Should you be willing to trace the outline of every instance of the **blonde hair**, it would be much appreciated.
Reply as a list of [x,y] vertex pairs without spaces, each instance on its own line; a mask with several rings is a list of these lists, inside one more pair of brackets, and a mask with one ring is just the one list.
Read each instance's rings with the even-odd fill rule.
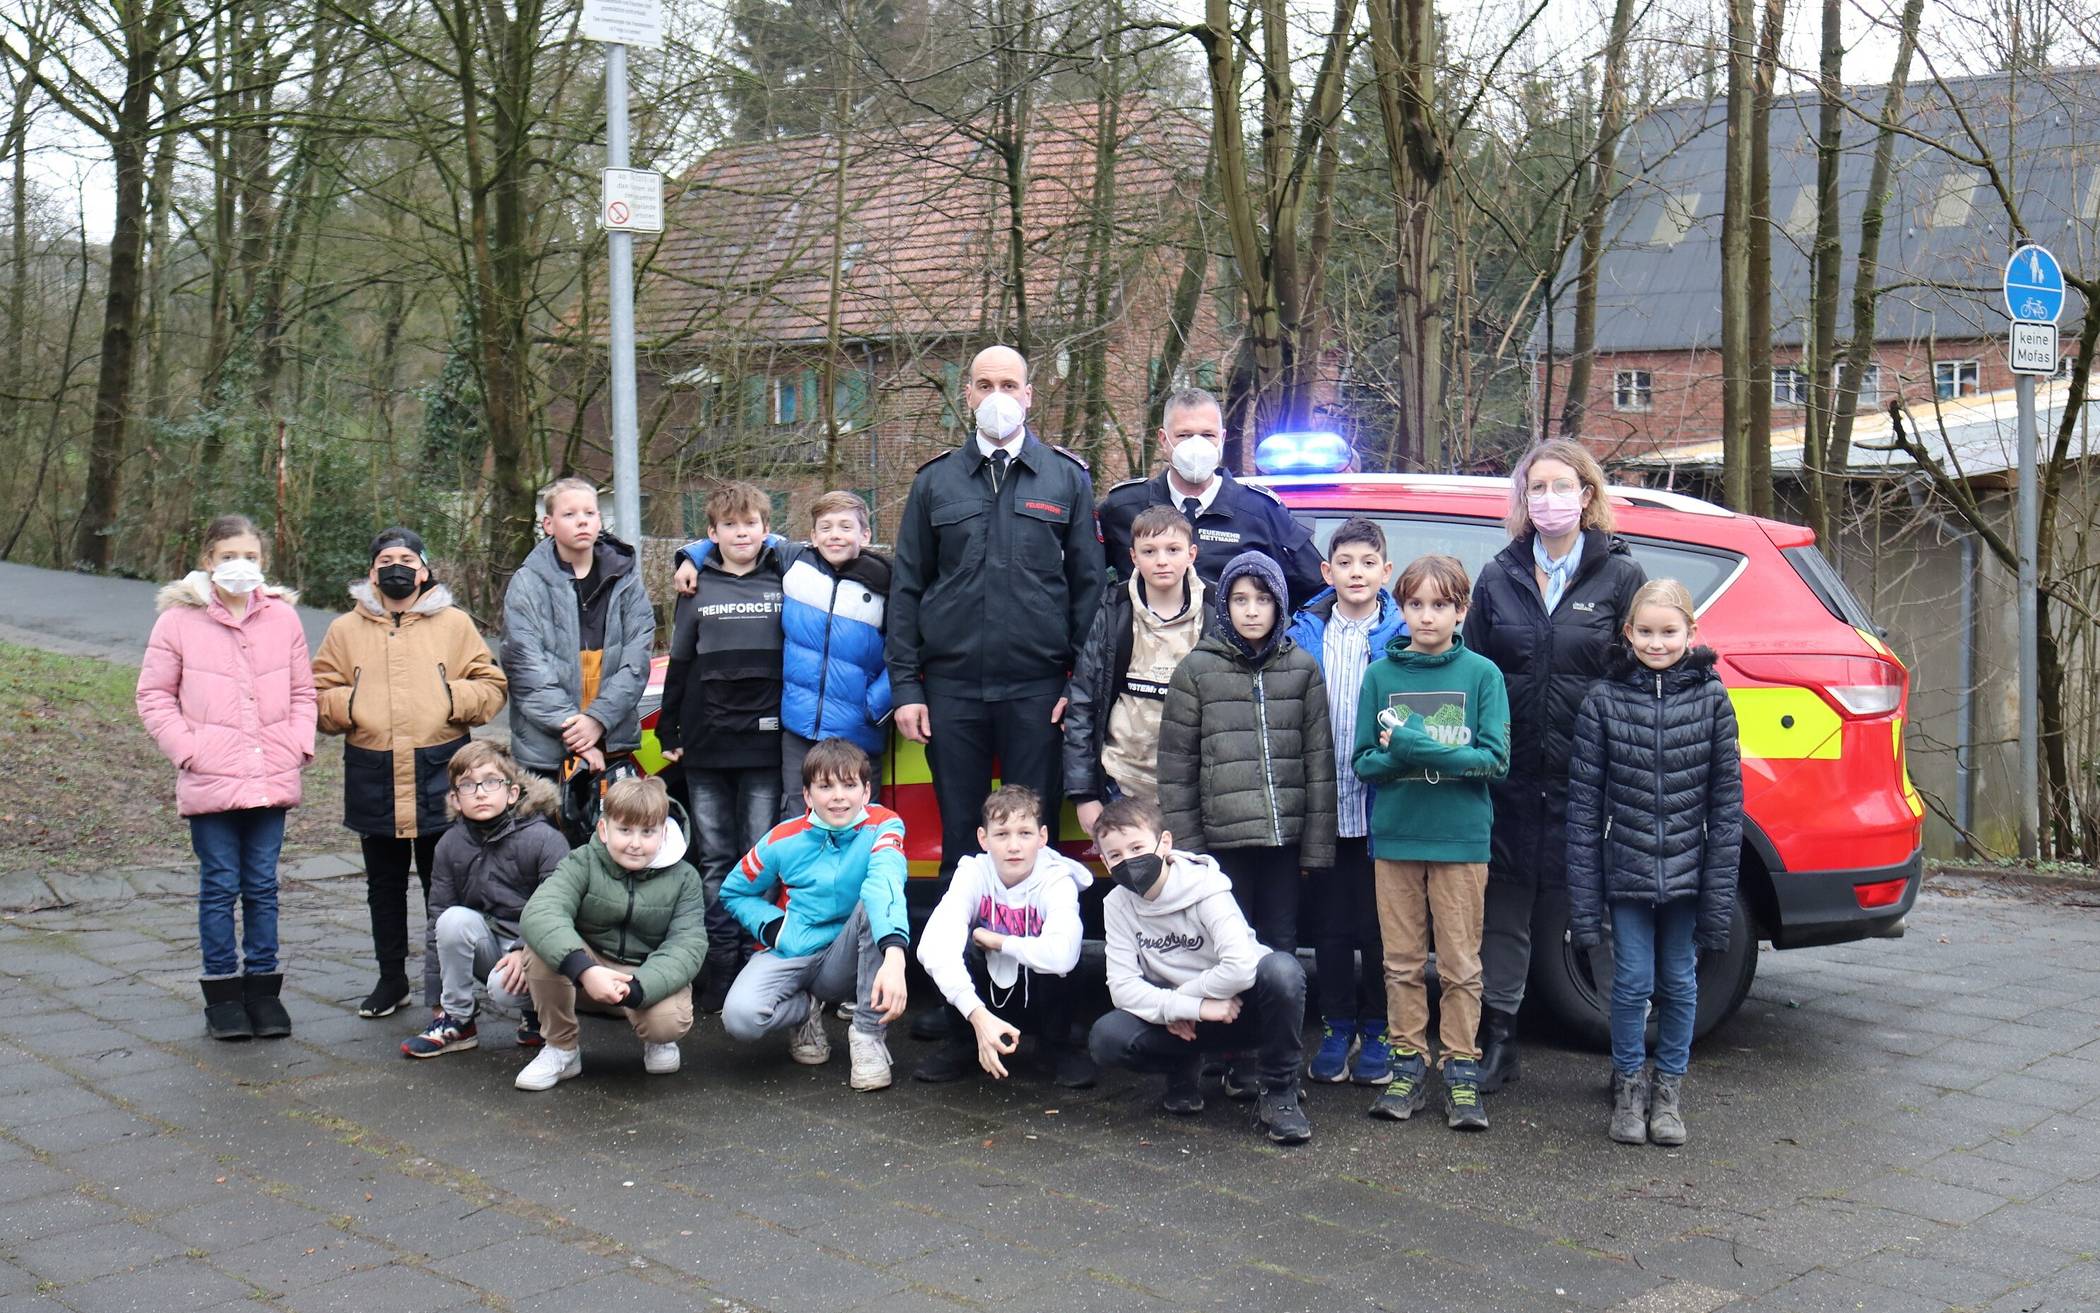
[[668,792],[660,777],[626,777],[608,786],[604,792],[601,815],[610,823],[637,829],[652,829],[662,825],[668,814]]
[[1647,581],[1636,591],[1627,609],[1625,625],[1630,629],[1634,618],[1643,606],[1656,605],[1678,610],[1685,618],[1688,629],[1696,626],[1695,602],[1688,589],[1679,580],[1664,578]]
[[813,502],[809,510],[809,518],[813,528],[817,520],[827,515],[851,511],[857,518],[864,533],[871,531],[871,513],[867,502],[857,494],[843,490],[833,490],[824,493]]
[[566,492],[579,492],[589,494],[595,503],[600,494],[598,487],[589,480],[575,476],[568,476],[554,481],[540,491],[540,508],[542,517],[553,514],[554,504],[559,495]]
[[1581,443],[1564,439],[1555,439],[1537,445],[1525,454],[1513,471],[1510,504],[1504,523],[1511,539],[1519,539],[1531,532],[1533,527],[1528,508],[1527,484],[1532,467],[1538,460],[1554,460],[1569,466],[1591,496],[1581,515],[1580,527],[1611,533],[1616,525],[1608,502],[1604,472],[1595,458]]

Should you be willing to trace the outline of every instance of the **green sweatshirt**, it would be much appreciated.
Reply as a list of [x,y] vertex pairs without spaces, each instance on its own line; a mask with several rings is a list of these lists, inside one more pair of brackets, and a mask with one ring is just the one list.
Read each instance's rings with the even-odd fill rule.
[[[1490,660],[1465,648],[1461,635],[1443,653],[1427,654],[1410,650],[1404,634],[1389,642],[1386,657],[1367,667],[1358,708],[1354,770],[1375,789],[1369,822],[1373,856],[1387,860],[1482,863],[1489,861],[1493,811],[1488,782],[1507,775],[1511,713],[1502,674]],[[1386,748],[1379,748],[1378,712],[1390,706],[1408,713]]]

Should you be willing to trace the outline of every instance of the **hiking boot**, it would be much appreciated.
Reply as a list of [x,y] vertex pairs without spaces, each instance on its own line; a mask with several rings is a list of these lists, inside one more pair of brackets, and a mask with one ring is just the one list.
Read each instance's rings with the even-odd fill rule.
[[446,1053],[478,1048],[477,1027],[473,1019],[462,1021],[448,1016],[436,1020],[421,1033],[402,1042],[401,1049],[405,1057],[418,1059],[433,1058]]
[[537,1011],[528,1006],[523,1009],[521,1021],[515,1033],[517,1047],[527,1049],[538,1049],[545,1043],[541,1030]]
[[1609,1125],[1610,1139],[1622,1144],[1641,1145],[1647,1143],[1649,1127],[1649,1089],[1646,1071],[1627,1074],[1614,1069],[1611,1078],[1611,1090],[1613,1109]]
[[247,1040],[254,1037],[253,1025],[244,1000],[242,981],[239,977],[204,978],[199,981],[206,1005],[205,1018],[208,1036],[216,1040],[229,1041]]
[[673,1074],[680,1070],[682,1059],[680,1047],[676,1042],[654,1043],[646,1041],[643,1045],[643,1064],[646,1073],[654,1075]]
[[1260,1093],[1256,1113],[1257,1122],[1271,1141],[1280,1144],[1302,1144],[1312,1139],[1312,1129],[1309,1120],[1300,1105],[1299,1092],[1295,1085],[1279,1090],[1265,1090]]
[[1192,1116],[1201,1113],[1206,1105],[1202,1091],[1201,1064],[1191,1063],[1186,1067],[1170,1073],[1166,1076],[1166,1086],[1160,1105],[1163,1110],[1173,1115]]
[[1221,1092],[1229,1099],[1240,1102],[1255,1100],[1262,1090],[1258,1078],[1242,1069],[1235,1063],[1226,1067],[1221,1079]]
[[1393,1079],[1391,1052],[1383,1022],[1371,1021],[1363,1023],[1359,1030],[1360,1043],[1350,1068],[1350,1079],[1356,1084],[1369,1086],[1384,1085]]
[[1063,1044],[1056,1047],[1051,1053],[1052,1082],[1058,1088],[1078,1090],[1092,1087],[1098,1080],[1100,1070],[1084,1046]]
[[1682,1076],[1657,1072],[1653,1075],[1647,1113],[1647,1136],[1656,1146],[1677,1147],[1686,1144],[1687,1134],[1680,1107]]
[[358,1009],[360,1018],[373,1019],[386,1017],[408,1004],[411,997],[410,983],[404,974],[384,974]]
[[854,1027],[849,1032],[849,1049],[851,1064],[849,1083],[851,1088],[857,1091],[873,1091],[889,1087],[892,1082],[892,1060],[883,1037]]
[[951,1038],[918,1063],[913,1072],[913,1079],[927,1083],[948,1083],[962,1079],[978,1067],[975,1046],[963,1044]]
[[1480,1072],[1479,1086],[1482,1092],[1490,1094],[1498,1092],[1507,1084],[1516,1082],[1521,1075],[1516,1038],[1517,1019],[1515,1014],[1484,1006],[1481,1015],[1479,1034],[1482,1051],[1477,1064]]
[[956,1032],[956,1017],[952,1008],[943,1004],[928,1010],[922,1011],[913,1016],[910,1027],[910,1035],[913,1040],[932,1041],[947,1039]]
[[290,1016],[280,1000],[283,973],[248,974],[242,978],[243,1003],[254,1035],[259,1038],[280,1038],[289,1036],[292,1028]]
[[529,1091],[542,1091],[551,1089],[561,1081],[573,1078],[581,1073],[581,1059],[580,1048],[564,1049],[545,1044],[527,1066],[520,1071],[513,1083],[517,1089]]
[[1427,1064],[1422,1054],[1411,1051],[1404,1051],[1394,1056],[1391,1066],[1389,1083],[1368,1111],[1371,1116],[1397,1121],[1406,1121],[1426,1106],[1427,1094]]
[[1479,1064],[1473,1059],[1451,1058],[1444,1063],[1443,1071],[1447,1125],[1451,1130],[1484,1131],[1490,1125],[1481,1097]]
[[812,994],[808,999],[809,1011],[805,1020],[791,1033],[788,1049],[791,1060],[803,1065],[823,1065],[830,1058],[831,1046],[825,1029],[820,1005]]
[[1356,1022],[1352,1019],[1323,1019],[1323,1039],[1308,1065],[1308,1078],[1319,1083],[1341,1083],[1349,1078],[1348,1065],[1356,1035]]

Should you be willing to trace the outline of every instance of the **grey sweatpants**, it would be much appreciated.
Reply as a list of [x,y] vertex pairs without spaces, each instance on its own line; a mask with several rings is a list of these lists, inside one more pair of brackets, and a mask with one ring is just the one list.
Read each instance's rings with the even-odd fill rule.
[[800,1026],[810,1016],[812,994],[821,1003],[848,1001],[856,1003],[853,1028],[882,1038],[888,1027],[868,1001],[883,954],[875,943],[864,906],[857,906],[837,937],[823,953],[790,958],[773,951],[759,952],[746,963],[730,989],[721,1013],[724,1030],[735,1040],[748,1042]]
[[506,1011],[517,1011],[531,1007],[529,994],[510,995],[488,978],[504,951],[485,916],[474,909],[455,905],[440,913],[433,931],[440,976],[440,1003],[447,1015],[463,1022],[476,1016],[475,985],[485,981],[490,1006]]

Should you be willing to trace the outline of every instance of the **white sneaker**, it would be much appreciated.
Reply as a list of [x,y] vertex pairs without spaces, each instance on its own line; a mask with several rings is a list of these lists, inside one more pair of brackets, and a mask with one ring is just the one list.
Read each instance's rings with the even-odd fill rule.
[[838,1003],[835,1014],[838,1018],[851,1023],[855,1015],[856,1006],[853,1001],[849,1000]]
[[550,1044],[543,1047],[533,1059],[516,1077],[514,1084],[519,1090],[540,1091],[551,1089],[561,1081],[575,1077],[581,1073],[581,1059],[580,1048],[563,1050]]
[[644,1043],[643,1048],[643,1058],[645,1071],[650,1074],[673,1074],[681,1069],[681,1053],[679,1045],[675,1042],[662,1043]]
[[829,1038],[824,1028],[821,1007],[815,997],[810,996],[808,1018],[789,1036],[789,1053],[792,1060],[802,1065],[821,1065],[828,1062],[831,1050]]
[[889,1087],[892,1082],[892,1061],[884,1039],[857,1029],[849,1030],[849,1047],[851,1059],[850,1087],[857,1091],[872,1091]]

